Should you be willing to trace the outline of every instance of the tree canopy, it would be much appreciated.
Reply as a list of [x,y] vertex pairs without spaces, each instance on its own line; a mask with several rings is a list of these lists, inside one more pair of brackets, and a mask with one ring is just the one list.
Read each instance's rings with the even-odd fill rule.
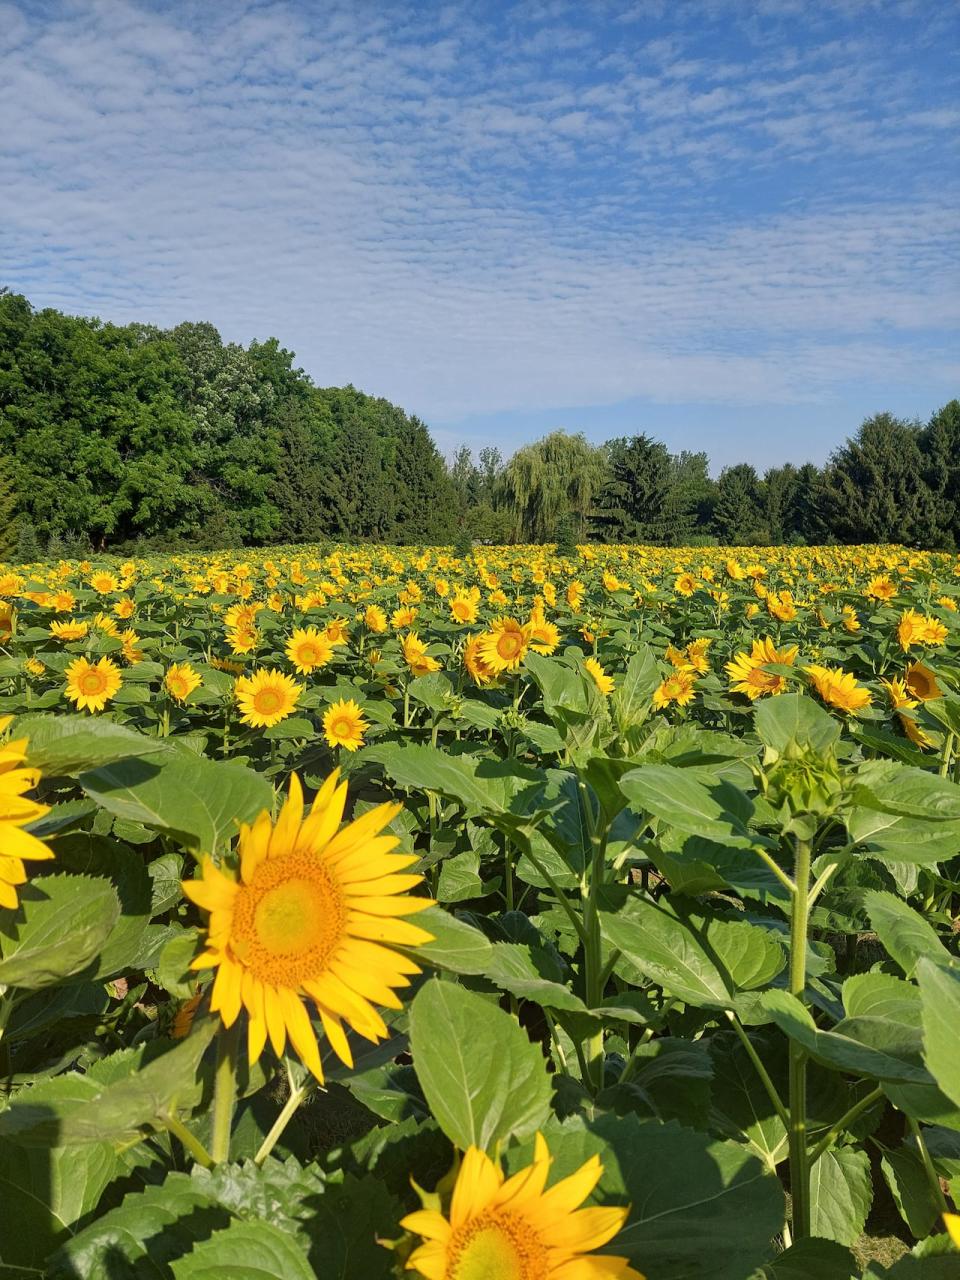
[[4,517],[3,553],[23,558],[72,550],[235,546],[334,539],[413,543],[598,540],[676,545],[712,541],[736,544],[895,541],[928,548],[960,546],[960,401],[952,400],[923,425],[882,413],[867,419],[823,466],[785,464],[760,475],[749,461],[727,466],[713,481],[704,452],[673,453],[642,430],[594,446],[582,433],[555,430],[504,459],[497,448],[459,448],[448,466],[422,420],[391,403],[352,387],[317,387],[275,338],[243,345],[224,341],[212,323],[186,322],[168,330],[141,324],[120,325],[33,307],[25,297],[0,288],[0,503]]

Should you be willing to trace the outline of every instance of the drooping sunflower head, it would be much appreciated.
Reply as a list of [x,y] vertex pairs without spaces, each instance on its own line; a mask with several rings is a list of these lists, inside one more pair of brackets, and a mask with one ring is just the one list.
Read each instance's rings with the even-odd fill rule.
[[365,732],[369,726],[357,701],[340,699],[329,706],[323,717],[324,736],[330,747],[343,747],[346,751],[354,752],[363,746]]
[[382,834],[401,806],[383,803],[341,828],[348,789],[334,770],[306,813],[299,778],[292,774],[287,799],[275,823],[267,811],[240,829],[236,864],[217,868],[209,857],[203,860],[202,879],[183,882],[185,895],[209,914],[205,949],[193,963],[193,969],[217,968],[210,1007],[230,1027],[247,1010],[249,1060],[257,1062],[268,1038],[279,1056],[288,1041],[312,1073],[323,1080],[316,1030],[304,1001],[315,1010],[332,1051],[349,1067],[353,1061],[344,1025],[373,1042],[386,1038],[387,1029],[375,1006],[401,1008],[397,993],[420,968],[394,948],[419,946],[432,940],[431,934],[402,918],[432,905],[431,899],[406,896],[423,878],[407,870],[418,858],[393,852],[399,840]]
[[89,662],[86,658],[80,657],[71,662],[65,669],[67,680],[65,696],[76,705],[79,710],[87,710],[92,713],[102,711],[108,702],[117,692],[123,683],[120,669],[107,657],[103,657],[96,663]]
[[591,1157],[574,1173],[547,1188],[551,1159],[545,1139],[538,1133],[532,1163],[507,1179],[500,1166],[475,1146],[468,1149],[460,1167],[447,1214],[430,1207],[408,1214],[400,1223],[425,1241],[411,1254],[405,1266],[430,1280],[598,1280],[602,1277],[645,1280],[624,1257],[591,1255],[617,1235],[629,1215],[628,1207],[578,1207],[593,1192],[604,1171],[598,1156]]
[[235,696],[241,712],[241,720],[252,727],[268,727],[278,723],[292,713],[303,690],[303,686],[299,684],[290,676],[275,670],[264,669],[238,678],[235,687]]
[[921,662],[914,662],[907,667],[904,678],[904,683],[912,696],[923,701],[943,696],[942,691],[932,670]]
[[872,696],[868,690],[859,684],[852,673],[844,672],[842,668],[830,668],[816,664],[804,666],[803,671],[810,676],[812,684],[824,702],[841,710],[853,714],[872,703]]

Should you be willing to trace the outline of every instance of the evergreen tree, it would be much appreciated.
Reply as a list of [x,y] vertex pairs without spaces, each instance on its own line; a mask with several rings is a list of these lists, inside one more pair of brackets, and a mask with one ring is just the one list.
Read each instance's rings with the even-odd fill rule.
[[760,493],[760,482],[755,468],[749,464],[743,463],[723,468],[717,483],[714,524],[717,535],[721,542],[728,545],[756,545],[764,540]]
[[919,546],[927,542],[927,531],[934,525],[935,497],[925,479],[919,426],[882,412],[863,422],[856,436],[833,454],[824,474],[823,503],[825,516],[835,536],[842,541],[856,543],[880,543],[895,542]]
[[606,444],[608,477],[598,496],[593,521],[607,541],[661,544],[667,540],[669,533],[669,497],[673,482],[670,455],[663,444],[641,434],[612,440]]
[[925,545],[953,549],[960,544],[960,400],[955,399],[933,414],[928,424],[920,433],[918,440],[923,461],[923,477],[931,496]]

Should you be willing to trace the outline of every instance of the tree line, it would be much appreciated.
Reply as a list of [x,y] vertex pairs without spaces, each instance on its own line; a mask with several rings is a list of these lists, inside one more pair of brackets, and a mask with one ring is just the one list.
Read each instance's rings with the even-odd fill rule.
[[594,446],[581,434],[556,431],[504,459],[497,449],[459,449],[448,466],[421,419],[351,386],[318,388],[275,338],[245,346],[223,341],[213,324],[189,322],[167,330],[143,324],[118,325],[33,307],[24,296],[0,288],[0,554],[25,560],[108,549],[126,552],[335,540],[398,543],[544,542],[594,540],[678,545],[716,541],[733,544],[896,541],[930,548],[960,546],[960,402],[953,400],[923,425],[882,413],[866,421],[823,467],[784,465],[759,474],[748,462],[724,468],[713,480],[704,452],[672,452],[642,432]]

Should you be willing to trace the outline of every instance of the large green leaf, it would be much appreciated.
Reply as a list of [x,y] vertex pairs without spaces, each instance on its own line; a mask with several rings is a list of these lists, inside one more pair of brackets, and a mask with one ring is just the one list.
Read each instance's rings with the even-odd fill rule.
[[[96,1207],[106,1187],[122,1168],[112,1145],[105,1143],[92,1144],[81,1149],[68,1149],[56,1144],[43,1148],[23,1146],[9,1139],[0,1137],[0,1264],[39,1270],[48,1256],[73,1225]],[[52,1108],[57,1104],[77,1104],[96,1091],[96,1086],[82,1078],[59,1078],[41,1082],[30,1090],[35,1106]]]
[[874,808],[858,806],[851,809],[845,821],[851,841],[861,846],[864,851],[884,859],[920,865],[935,863],[953,856],[960,847],[960,821],[955,820],[924,823],[911,816],[891,813]]
[[[757,1156],[772,1170],[787,1155],[787,1131],[765,1089],[760,1087],[755,1067],[742,1044],[732,1035],[713,1036],[710,1043],[714,1070],[711,1099],[714,1121],[718,1130],[731,1137],[743,1137]],[[764,1055],[763,1040],[757,1040],[756,1047],[762,1059]]]
[[530,1041],[518,1023],[497,1005],[453,983],[433,979],[423,986],[410,1007],[410,1040],[418,1079],[437,1122],[453,1143],[463,1150],[472,1144],[486,1151],[511,1136],[526,1137],[543,1124],[550,1110],[551,1085],[541,1049]]
[[840,725],[818,703],[803,694],[789,693],[761,701],[753,715],[756,731],[764,745],[782,754],[790,743],[809,747],[819,753],[824,752],[836,742],[840,735]]
[[236,1221],[197,1244],[190,1253],[174,1261],[171,1267],[174,1280],[223,1280],[226,1275],[232,1280],[318,1280],[317,1274],[307,1262],[299,1245],[292,1237],[266,1221]]
[[439,792],[458,801],[467,812],[480,814],[507,812],[512,797],[520,790],[540,780],[539,774],[522,766],[490,759],[480,760],[468,755],[451,755],[432,746],[416,744],[404,745],[387,744],[366,749],[365,760],[380,763],[388,775],[397,785],[418,790]]
[[621,734],[642,723],[650,713],[652,696],[661,679],[661,673],[650,646],[644,645],[630,657],[623,677],[615,689],[611,700],[615,718]]
[[171,745],[165,740],[144,735],[104,717],[63,713],[52,715],[25,715],[18,718],[12,731],[15,737],[27,736],[27,762],[48,775],[72,775],[113,762],[130,758],[171,753]]
[[941,1091],[960,1107],[960,970],[935,964],[924,957],[916,964],[922,1003],[922,1021],[924,1037],[924,1060]]
[[672,766],[650,764],[625,773],[620,782],[623,792],[634,805],[662,819],[678,830],[725,841],[737,838],[741,844],[748,843],[750,838],[744,823],[744,806],[749,814],[749,800],[728,782],[709,787],[694,777],[689,770]]
[[890,893],[871,890],[865,894],[864,900],[873,928],[890,956],[903,970],[908,978],[914,976],[918,960],[924,956],[937,963],[949,960],[949,955],[931,924],[921,915],[900,898]]
[[[632,1205],[626,1225],[602,1252],[627,1257],[650,1280],[742,1280],[771,1256],[773,1237],[783,1228],[784,1198],[780,1183],[742,1145],[718,1141],[673,1122],[663,1124],[607,1115],[588,1123],[573,1118],[561,1126],[554,1123],[544,1132],[552,1155],[551,1182],[571,1174],[591,1155],[598,1154],[605,1168],[594,1200]],[[514,1148],[507,1156],[512,1170],[523,1166],[530,1152]]]
[[619,950],[634,966],[664,988],[668,994],[694,1005],[716,1008],[733,1008],[737,990],[756,990],[772,980],[785,965],[785,953],[777,940],[765,930],[746,921],[734,921],[679,914],[646,898],[631,898],[618,912],[600,912],[602,934],[609,944]]
[[0,984],[31,989],[41,988],[78,974],[87,969],[99,954],[119,916],[120,906],[114,887],[106,880],[84,876],[70,876],[57,874],[38,878],[20,890],[20,908],[17,914],[6,912],[0,920]]
[[124,760],[81,774],[78,781],[88,795],[115,816],[169,833],[194,853],[211,853],[223,848],[237,832],[239,822],[249,822],[273,805],[273,790],[266,778],[240,764],[208,760],[183,750],[172,757]]
[[823,1154],[810,1169],[811,1232],[815,1235],[833,1240],[845,1245],[853,1245],[861,1234],[872,1203],[873,1193],[869,1157],[865,1151],[847,1147],[835,1147]]
[[128,1194],[120,1205],[111,1209],[81,1231],[50,1259],[46,1280],[107,1280],[113,1270],[119,1280],[170,1280],[170,1261],[189,1252],[195,1243],[208,1238],[213,1230],[230,1225],[231,1214],[214,1202],[201,1182],[183,1173],[170,1172],[162,1183]]
[[859,1268],[849,1250],[834,1241],[809,1237],[795,1243],[757,1272],[750,1280],[858,1280]]
[[781,1029],[798,1042],[820,1061],[838,1070],[871,1077],[883,1081],[930,1084],[930,1076],[916,1058],[916,1035],[913,1027],[900,1028],[891,1021],[875,1020],[882,1034],[876,1044],[871,1033],[876,1030],[870,1019],[850,1018],[839,1023],[833,1031],[819,1030],[806,1007],[794,996],[784,991],[770,990],[763,994],[762,1005]]
[[0,1137],[8,1136],[22,1145],[43,1146],[58,1142],[64,1145],[103,1142],[131,1142],[141,1137],[145,1128],[162,1125],[166,1115],[194,1105],[198,1099],[197,1071],[201,1060],[220,1023],[216,1018],[197,1019],[187,1039],[172,1044],[158,1041],[121,1052],[97,1063],[90,1075],[64,1077],[71,1081],[82,1080],[83,1097],[47,1103],[30,1091],[20,1092],[0,1115]]
[[431,907],[417,914],[417,925],[433,936],[432,941],[415,948],[406,948],[407,953],[425,966],[462,974],[483,974],[487,969],[492,959],[492,944],[479,930],[439,907]]

